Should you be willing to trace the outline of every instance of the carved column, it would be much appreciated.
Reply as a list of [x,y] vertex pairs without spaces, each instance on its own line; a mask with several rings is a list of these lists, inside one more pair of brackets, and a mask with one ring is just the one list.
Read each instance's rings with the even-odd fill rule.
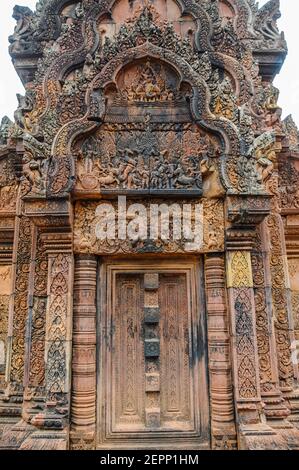
[[269,244],[267,228],[264,221],[257,231],[254,249],[252,255],[254,290],[256,310],[256,322],[260,371],[261,393],[266,405],[265,410],[265,414],[269,419],[286,417],[289,413],[285,406],[279,389],[278,368],[273,317],[273,308],[271,290],[271,278],[270,267],[268,262],[269,248]]
[[293,362],[298,365],[299,363],[299,214],[290,213],[289,215],[287,210],[284,219],[284,229],[286,236],[286,243],[288,262],[288,270],[290,278],[290,281],[292,313],[295,340],[292,346],[292,354]]
[[231,316],[235,394],[239,441],[239,448],[244,449],[266,449],[270,448],[281,449],[287,449],[291,444],[289,440],[285,440],[281,432],[274,429],[267,424],[264,412],[264,404],[261,397],[260,378],[260,365],[264,368],[264,363],[259,361],[259,352],[257,340],[259,336],[259,324],[256,318],[255,297],[252,269],[251,252],[243,248],[240,240],[240,249],[227,252],[227,283]]
[[[227,198],[226,263],[232,343],[233,370],[237,428],[240,449],[266,449],[270,448],[283,449],[288,446],[279,433],[267,424],[261,393],[260,379],[263,375],[263,369],[267,355],[262,357],[264,353],[261,349],[261,329],[267,322],[263,308],[266,298],[263,271],[257,267],[257,262],[256,253],[252,250],[259,230],[259,226],[270,212],[270,198],[266,195],[255,195],[249,196],[244,194],[238,196],[234,195]],[[253,274],[255,274],[255,281],[259,290],[255,289]],[[269,347],[268,336],[267,338],[267,347]]]
[[[279,381],[277,351],[275,337],[272,294],[272,282],[269,258],[271,256],[270,249],[270,241],[266,222],[264,221],[257,230],[257,234],[252,255],[254,290],[256,313],[256,325],[258,345],[259,370],[261,389],[261,395],[264,405],[264,411],[269,425],[277,430],[282,437],[281,445],[287,448],[296,433],[292,426],[286,419],[290,413],[279,387]],[[286,439],[285,443],[282,439]]]
[[11,266],[7,265],[0,265],[0,284],[1,288],[0,295],[0,395],[4,391],[6,382],[5,379],[5,369],[7,353],[7,339],[8,323],[9,301],[11,285]]
[[11,279],[13,267],[12,266],[13,242],[14,216],[8,218],[6,212],[1,218],[1,209],[0,212],[0,441],[1,443],[3,430],[9,425],[14,423],[15,419],[13,415],[14,408],[9,406],[5,406],[5,402],[2,402],[7,385],[5,374],[6,372],[6,364],[8,352],[8,326],[9,306],[10,298],[12,290]]
[[12,274],[13,278],[13,291],[10,303],[9,332],[8,336],[10,345],[9,357],[7,372],[7,377],[10,384],[9,389],[9,393],[22,393],[23,389],[24,371],[25,343],[25,332],[28,306],[29,275],[31,258],[32,228],[30,220],[26,217],[17,217],[16,224],[13,260],[14,269]]
[[92,255],[78,255],[75,260],[73,328],[72,391],[71,426],[71,447],[74,449],[90,449],[94,447],[95,441],[96,409],[96,298],[97,258]]
[[21,203],[19,203],[15,224],[15,232],[12,263],[12,273],[11,292],[9,304],[9,312],[7,342],[6,375],[6,381],[7,385],[4,396],[0,403],[0,412],[1,422],[14,425],[5,427],[1,440],[0,448],[9,449],[17,449],[24,438],[31,432],[27,427],[26,423],[20,422],[23,401],[25,360],[25,340],[29,301],[29,276],[32,253],[31,247],[32,241],[32,225],[29,218],[21,215]]
[[5,213],[3,219],[1,216],[1,210],[0,212],[0,397],[6,386],[5,374],[8,343],[7,339],[8,329],[8,324],[9,304],[12,288],[11,282],[12,272],[13,239],[14,221],[14,216],[8,219]]
[[73,262],[71,233],[58,231],[54,233],[44,232],[43,241],[48,257],[47,302],[45,339],[45,393],[46,405],[43,411],[32,418],[31,425],[41,428],[42,432],[35,432],[21,445],[21,450],[33,449],[64,450],[68,448],[69,430],[71,376],[72,328],[72,315],[73,301],[72,297],[73,281]]
[[28,305],[28,313],[26,331],[26,343],[25,348],[24,401],[22,413],[23,419],[29,423],[36,414],[44,405],[45,399],[45,333],[46,327],[47,293],[48,263],[47,253],[44,248],[42,237],[42,229],[35,225],[33,231],[33,239],[29,278]]
[[[267,425],[263,412],[263,405],[261,400],[259,370],[256,325],[256,318],[251,257],[248,241],[243,245],[240,239],[239,244],[239,250],[235,249],[227,252],[227,285],[228,289],[231,320],[231,330],[232,338],[235,400],[238,428],[239,448],[243,449],[270,448],[284,448],[285,444],[277,433]],[[236,248],[236,238],[233,244]]]
[[298,365],[299,361],[299,253],[297,252],[295,256],[290,256],[288,260],[290,279],[291,290],[292,310],[293,319],[294,325],[294,330],[295,340],[292,346],[292,354],[293,362]]
[[280,214],[271,214],[267,219],[268,258],[269,260],[272,284],[272,297],[273,309],[278,365],[280,388],[291,412],[289,420],[299,427],[299,400],[298,377],[298,365],[292,358],[292,345],[295,341],[294,325],[292,311],[291,287],[289,278],[285,239],[285,235],[282,220]]
[[[66,419],[69,412],[69,399],[71,375],[70,365],[71,361],[72,308],[73,261],[72,253],[60,251],[57,253],[49,253],[48,295],[46,341],[46,390],[49,411],[55,410],[55,416],[54,420],[58,428],[64,428],[63,419],[57,420],[58,417],[56,413],[58,410],[66,413],[65,417]],[[51,413],[49,413],[49,418],[51,422]]]
[[230,358],[231,356],[226,303],[225,282],[225,268],[223,255],[219,254],[211,254],[206,256],[205,261],[206,296],[208,319],[209,372],[210,378],[212,429],[212,447],[215,449],[235,449],[237,445],[235,424],[233,392],[232,383]]
[[257,343],[255,328],[255,316],[252,273],[251,264],[250,252],[238,250],[240,251],[231,251],[227,253],[227,283],[230,307],[233,349],[235,393],[236,402],[239,419],[242,425],[251,424],[257,424],[260,422],[259,415],[261,408],[261,401],[258,372]]

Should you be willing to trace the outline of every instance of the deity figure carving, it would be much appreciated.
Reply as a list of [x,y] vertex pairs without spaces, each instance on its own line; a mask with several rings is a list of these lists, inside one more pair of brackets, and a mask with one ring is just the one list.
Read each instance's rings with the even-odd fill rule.
[[260,136],[256,138],[253,144],[252,149],[256,159],[257,163],[257,169],[260,176],[260,180],[264,183],[268,180],[272,173],[274,169],[274,161],[276,157],[274,148],[275,140],[273,133],[269,132],[265,132]]
[[280,130],[281,128],[280,119],[281,121],[282,109],[278,105],[279,94],[279,90],[271,84],[265,90],[266,97],[264,105],[266,126],[270,129],[276,129]]
[[35,136],[38,136],[39,132],[39,128],[37,123],[38,111],[35,107],[35,99],[34,90],[28,89],[25,96],[17,94],[18,103],[18,107],[14,114],[14,118],[17,125],[22,129],[30,133]]
[[237,101],[231,80],[228,76],[227,76],[222,79],[220,77],[219,72],[216,68],[212,74],[209,83],[211,94],[211,108],[212,112],[214,112],[216,116],[221,116],[235,122],[238,116]]
[[32,43],[32,39],[34,31],[33,26],[33,12],[27,7],[18,6],[14,6],[13,17],[17,22],[13,35],[9,37],[10,47],[10,52],[12,53],[30,50]]
[[136,79],[124,93],[127,98],[129,102],[158,102],[172,101],[174,98],[174,92],[167,86],[166,82],[165,77],[161,76],[154,70],[149,61],[147,61],[144,67],[142,65],[139,70],[139,75]]
[[118,177],[120,182],[129,189],[132,189],[133,186],[134,176],[133,176],[136,170],[136,160],[131,157],[136,157],[136,152],[127,148],[119,151],[120,167],[118,171]]
[[12,121],[6,116],[2,118],[0,126],[0,146],[2,145],[6,145],[8,140],[10,131],[13,125]]
[[23,180],[28,186],[28,193],[39,195],[43,195],[46,189],[45,180],[45,174],[43,170],[43,165],[41,160],[36,160],[31,158],[29,154],[25,154],[23,158]]

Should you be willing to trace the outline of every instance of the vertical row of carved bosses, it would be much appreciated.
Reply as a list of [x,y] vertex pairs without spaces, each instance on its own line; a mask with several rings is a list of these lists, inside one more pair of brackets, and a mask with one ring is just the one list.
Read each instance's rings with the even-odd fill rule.
[[146,425],[149,427],[160,427],[160,408],[158,405],[159,401],[154,401],[156,407],[149,407],[149,403],[154,403],[150,399],[150,394],[156,394],[160,392],[160,378],[159,365],[160,347],[159,328],[160,314],[158,290],[159,286],[159,274],[155,273],[149,273],[144,275],[144,344],[145,370],[150,369],[151,372],[145,372],[145,383],[146,401],[147,405],[146,410]]

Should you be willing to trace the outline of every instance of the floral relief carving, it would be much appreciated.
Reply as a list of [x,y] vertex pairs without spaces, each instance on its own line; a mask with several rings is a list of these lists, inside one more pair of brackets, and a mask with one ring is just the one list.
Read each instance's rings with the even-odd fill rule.
[[[186,239],[174,240],[170,230],[170,238],[167,242],[160,239],[156,241],[150,239],[150,234],[148,231],[148,239],[133,242],[128,239],[124,240],[119,239],[103,240],[97,239],[96,232],[96,226],[99,220],[96,214],[96,210],[99,204],[95,202],[82,202],[76,204],[75,213],[75,220],[74,237],[75,251],[88,253],[103,254],[128,253],[132,252],[139,253],[153,252],[180,253],[186,252],[185,245]],[[203,200],[203,216],[205,222],[203,228],[203,246],[198,248],[201,251],[217,251],[223,248],[224,244],[223,213],[223,205],[221,200]],[[102,204],[106,202],[111,205],[117,217],[118,206],[118,202],[108,201],[102,201]],[[192,200],[182,200],[179,207],[183,208],[183,204],[191,204],[195,205],[199,201]],[[149,204],[144,205],[148,212],[148,222],[150,222]],[[156,199],[155,204],[163,204],[164,200]],[[137,200],[133,202],[144,204],[144,202]],[[128,203],[128,209],[130,204]]]
[[68,295],[70,260],[69,255],[59,254],[52,258],[50,268],[50,279],[51,277],[50,293],[48,298],[47,327],[47,334],[46,338],[48,343],[46,366],[46,387],[47,395],[54,399],[65,393],[66,369],[66,342],[67,326],[68,304]]
[[[38,0],[35,11],[17,5],[12,13],[17,25],[9,39],[12,60],[26,91],[19,98],[13,122],[5,116],[0,123],[0,390],[0,442],[4,418],[19,416],[43,432],[31,432],[23,422],[13,430],[22,448],[70,448],[76,450],[91,450],[100,447],[99,426],[109,427],[109,422],[97,423],[98,374],[102,372],[97,360],[97,293],[108,258],[120,265],[129,259],[161,259],[162,266],[170,258],[183,265],[197,259],[205,295],[193,300],[199,281],[190,275],[189,295],[195,303],[206,302],[207,340],[209,354],[210,406],[195,412],[200,421],[204,413],[211,424],[200,430],[203,445],[217,449],[252,448],[284,448],[297,446],[296,430],[289,427],[297,420],[298,399],[291,350],[293,338],[299,339],[299,298],[296,230],[291,218],[299,211],[299,131],[290,115],[283,122],[278,90],[272,84],[287,51],[284,36],[278,31],[279,0],[271,0],[260,8],[254,0],[100,0]],[[169,362],[179,357],[186,371],[191,371],[186,349],[177,355],[178,339],[188,340],[188,327],[180,331],[173,307],[172,283],[160,300],[157,289],[145,288],[144,301],[148,326],[136,336],[133,315],[126,311],[120,351],[128,350],[119,379],[126,380],[126,395],[121,404],[133,429],[134,395],[139,380],[134,369],[134,341],[146,340],[147,407],[144,421],[149,427],[159,423],[160,392],[165,385],[157,376],[157,361],[149,359],[157,346],[158,319],[160,302],[169,309]],[[176,237],[175,217],[170,217],[168,238],[152,237],[148,226],[144,237],[144,220],[138,226],[129,208],[134,204],[142,206],[148,218],[152,205],[173,205],[172,211],[178,215],[188,206],[197,207],[201,220],[192,212],[191,229],[201,228],[198,245],[191,244],[188,229]],[[125,223],[135,228],[136,237],[119,237],[120,227],[116,224],[116,236],[100,238],[100,215],[105,204],[117,218],[120,212],[118,198],[126,201]],[[186,380],[175,367],[167,371],[170,400],[173,409],[182,398],[180,386]],[[103,325],[103,339],[111,348],[116,325]],[[132,299],[131,273],[128,273],[128,299]],[[104,386],[108,394],[111,376],[106,375]],[[200,349],[191,370],[202,361]],[[206,336],[204,321],[197,334]],[[269,429],[277,419],[270,434],[265,435],[265,423]],[[105,228],[113,231],[113,216]],[[4,364],[8,372],[8,384],[4,380]],[[188,407],[189,387],[183,405]],[[150,284],[146,274],[143,282]]]
[[21,217],[19,224],[18,254],[16,266],[16,280],[14,302],[13,333],[12,348],[12,355],[10,367],[10,372],[11,380],[18,383],[22,383],[24,371],[25,333],[26,321],[28,310],[28,297],[29,275],[31,252],[32,233],[30,220],[25,217]]
[[238,393],[240,398],[247,398],[245,399],[256,397],[258,393],[257,386],[254,338],[252,316],[252,306],[249,289],[243,288],[236,292],[234,299],[234,306],[236,314],[236,330],[238,373],[239,384],[238,387]]
[[271,244],[270,265],[272,281],[272,296],[274,312],[274,320],[280,377],[280,381],[282,385],[291,385],[293,382],[294,372],[290,354],[291,342],[289,333],[288,305],[285,267],[283,259],[282,223],[279,215],[272,215],[267,218],[267,223]]

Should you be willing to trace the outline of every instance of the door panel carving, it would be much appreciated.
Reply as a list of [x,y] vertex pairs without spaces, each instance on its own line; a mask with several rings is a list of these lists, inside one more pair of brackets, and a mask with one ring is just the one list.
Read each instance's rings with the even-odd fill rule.
[[192,357],[190,347],[192,340],[189,336],[188,300],[187,293],[186,276],[177,274],[163,274],[161,277],[161,288],[159,293],[161,309],[161,374],[164,380],[164,385],[161,390],[161,397],[164,422],[167,428],[173,428],[192,429],[193,412],[190,391],[190,387],[192,384],[192,371],[189,362]]
[[144,417],[144,363],[141,337],[142,319],[142,300],[143,294],[140,276],[127,274],[117,274],[115,287],[116,291],[115,306],[112,313],[112,349],[111,353],[112,365],[112,383],[116,385],[112,389],[112,415],[113,419],[112,426],[113,431],[139,430],[143,429]]
[[198,299],[199,267],[195,264],[168,264],[164,262],[157,266],[143,263],[128,266],[124,263],[110,264],[104,263],[101,270],[100,312],[101,350],[99,378],[99,447],[112,448],[138,448],[147,443],[147,447],[160,448],[209,448],[208,415],[208,408],[203,326],[204,310]]

